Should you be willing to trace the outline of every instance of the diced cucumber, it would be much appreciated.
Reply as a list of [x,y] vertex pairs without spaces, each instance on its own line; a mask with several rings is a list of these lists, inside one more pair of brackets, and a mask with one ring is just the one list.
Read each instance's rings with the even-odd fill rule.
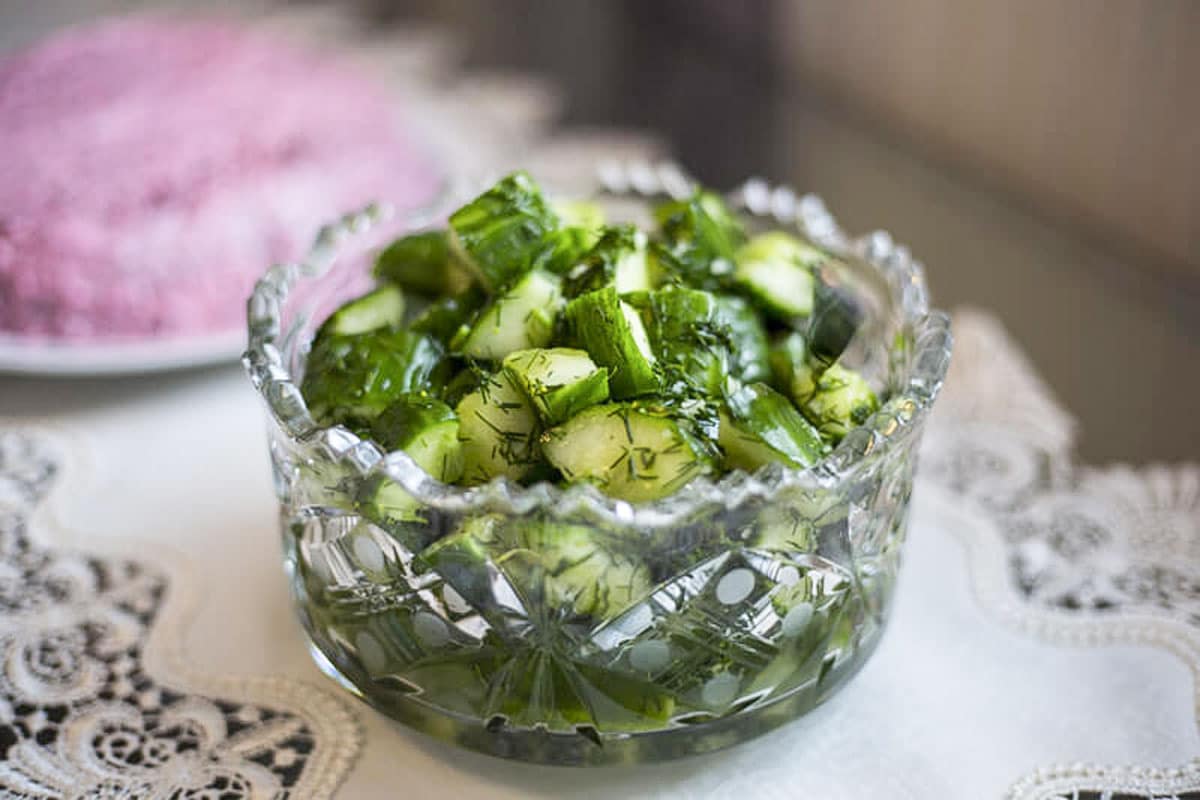
[[532,267],[536,258],[544,251],[548,235],[559,228],[559,222],[537,186],[525,172],[517,172],[508,176],[450,216],[449,223],[452,233],[450,245],[455,257],[469,268],[490,292],[510,283]]
[[648,313],[650,338],[667,378],[667,385],[677,392],[688,388],[709,395],[719,395],[728,375],[745,382],[764,379],[769,372],[768,345],[765,330],[748,304],[741,299],[678,286],[668,286],[648,294]]
[[597,366],[585,351],[567,348],[517,350],[505,358],[503,365],[510,378],[525,392],[544,423],[548,425],[558,424],[587,407],[607,401],[609,397],[608,370]]
[[318,335],[308,356],[301,391],[314,418],[330,425],[352,417],[369,420],[382,411],[401,395],[430,388],[441,383],[441,373],[445,368],[443,347],[432,338],[403,329],[380,328],[356,335]]
[[484,483],[500,475],[516,480],[527,476],[539,462],[537,417],[531,404],[507,373],[502,371],[487,377],[479,388],[465,396],[455,408],[459,418],[459,436],[463,445],[464,470],[461,481],[470,485]]
[[489,375],[475,365],[468,365],[457,372],[446,382],[440,393],[441,398],[449,405],[456,406],[469,393],[478,389],[484,382]]
[[606,225],[606,216],[604,210],[597,204],[591,201],[575,200],[556,200],[551,202],[551,207],[561,220],[561,224],[565,227],[578,227],[598,233]]
[[540,567],[549,606],[557,608],[572,604],[576,613],[597,618],[611,618],[646,595],[652,587],[650,572],[644,561],[634,552],[627,555],[614,548],[601,532],[592,527],[551,522],[531,522],[521,521],[516,536],[522,547],[534,555],[536,565]]
[[593,406],[543,435],[543,451],[547,459],[562,472],[568,480],[587,480],[595,483],[611,496],[633,502],[650,501],[672,493],[696,477],[712,470],[712,464],[701,455],[702,449],[681,421],[661,408],[634,403]]
[[575,337],[596,363],[610,370],[609,383],[612,395],[620,400],[654,392],[660,388],[660,379],[655,367],[655,358],[641,319],[636,310],[621,301],[614,287],[607,287],[577,297],[567,305],[566,316]]
[[763,383],[752,383],[738,389],[727,396],[727,412],[722,414],[719,442],[725,453],[727,465],[752,471],[767,463],[780,460],[793,467],[802,468],[810,466],[823,455],[824,445],[818,432],[785,397]]
[[373,437],[377,442],[390,450],[402,450],[430,475],[443,482],[454,482],[460,478],[463,470],[463,449],[458,437],[459,431],[458,417],[452,409],[441,401],[424,394],[409,394],[397,399],[375,419],[371,427]]
[[500,360],[513,351],[544,346],[549,343],[553,335],[556,317],[563,306],[559,277],[541,270],[533,270],[521,277],[512,287],[483,310],[468,331],[455,339],[450,346],[468,357],[486,360]]
[[608,229],[596,244],[577,265],[568,272],[564,284],[564,295],[570,298],[612,285],[620,295],[632,292],[645,291],[652,287],[650,271],[646,248],[647,242],[646,236],[631,225],[622,225]]
[[363,482],[357,494],[357,510],[368,520],[388,530],[389,535],[411,550],[418,551],[430,542],[431,531],[423,512],[424,505],[403,487],[384,475],[377,475]]
[[772,377],[775,388],[790,398],[797,406],[802,406],[816,389],[816,375],[809,359],[807,345],[803,336],[793,331],[771,347],[770,358]]
[[598,240],[599,232],[577,227],[564,227],[547,233],[542,247],[531,263],[533,267],[558,275],[564,275],[577,265]]
[[863,321],[864,312],[859,302],[848,288],[836,283],[831,270],[823,269],[816,273],[814,297],[814,310],[806,330],[806,336],[810,357],[823,364],[832,364],[842,355]]
[[409,325],[411,331],[428,334],[447,346],[465,328],[470,320],[486,302],[486,295],[479,286],[475,286],[455,296],[441,298],[431,303],[418,313]]
[[548,243],[535,260],[535,266],[557,274],[564,275],[577,265],[588,251],[594,247],[602,235],[604,226],[604,212],[597,204],[584,201],[568,201],[564,202],[554,202],[550,205],[560,219],[560,228],[548,237]]
[[407,291],[434,297],[459,294],[473,282],[471,276],[464,267],[452,258],[447,232],[443,230],[431,230],[408,235],[393,242],[378,255],[374,268],[376,278],[400,287]]
[[770,377],[769,342],[765,328],[751,305],[740,297],[717,294],[715,320],[722,330],[729,346],[729,373],[742,382],[764,381]]
[[322,325],[317,336],[356,335],[382,328],[399,326],[403,320],[405,309],[405,299],[402,291],[394,286],[382,286],[366,294],[347,302],[334,311]]
[[440,569],[450,557],[457,562],[471,562],[480,565],[510,549],[512,544],[503,537],[505,517],[501,514],[491,513],[468,517],[452,532],[429,545],[416,559],[418,570],[423,571],[430,568]]
[[836,363],[826,369],[818,378],[815,390],[801,407],[805,415],[824,435],[836,443],[855,427],[864,423],[879,407],[878,399],[865,379],[856,372]]
[[752,239],[737,252],[736,260],[735,281],[769,314],[785,321],[810,315],[813,309],[813,269],[829,257],[821,251],[784,232],[775,231],[763,234]]
[[719,196],[711,192],[698,191],[688,198],[667,203],[654,210],[655,218],[663,235],[664,243],[657,256],[667,270],[691,285],[704,289],[716,289],[728,283],[733,273],[735,253],[746,238],[740,222],[729,210]]

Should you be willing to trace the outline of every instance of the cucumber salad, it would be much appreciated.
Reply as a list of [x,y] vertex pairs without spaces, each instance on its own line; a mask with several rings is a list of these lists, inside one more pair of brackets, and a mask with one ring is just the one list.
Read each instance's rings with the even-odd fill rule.
[[325,425],[340,424],[389,451],[403,451],[438,481],[472,487],[502,476],[516,482],[591,483],[613,498],[641,504],[668,496],[699,476],[714,477],[733,469],[752,471],[774,461],[799,469],[810,467],[880,406],[868,380],[839,361],[864,316],[853,294],[837,283],[836,257],[789,231],[750,234],[717,194],[705,190],[656,206],[649,228],[609,223],[594,204],[551,202],[525,172],[509,175],[449,216],[447,227],[406,235],[380,252],[374,267],[377,288],[340,306],[316,331],[301,388],[314,419]]

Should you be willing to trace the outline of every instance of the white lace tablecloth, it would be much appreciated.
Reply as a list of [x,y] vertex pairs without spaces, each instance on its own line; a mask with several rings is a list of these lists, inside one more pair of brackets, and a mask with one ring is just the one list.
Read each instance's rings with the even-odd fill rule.
[[406,730],[337,691],[310,662],[282,575],[275,510],[258,400],[240,371],[232,368],[159,379],[88,385],[85,397],[74,397],[71,382],[0,383],[0,507],[0,797],[181,797],[511,798],[538,797],[970,798],[1200,798],[1197,674],[1200,670],[1200,468],[1195,466],[1089,469],[1071,463],[1072,424],[991,317],[965,311],[956,316],[956,360],[924,449],[905,561],[889,631],[876,655],[844,691],[809,716],[748,744],[713,755],[651,767],[581,770],[533,767],[461,752]]

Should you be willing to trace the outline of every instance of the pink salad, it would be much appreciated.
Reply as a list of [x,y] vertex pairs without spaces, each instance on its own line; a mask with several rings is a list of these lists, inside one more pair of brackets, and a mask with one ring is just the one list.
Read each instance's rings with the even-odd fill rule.
[[430,198],[437,183],[436,169],[397,125],[394,105],[386,90],[341,64],[225,23],[133,18],[73,29],[0,61],[0,334],[80,340],[186,335],[236,330],[244,324],[244,301],[255,279],[273,262],[297,257],[308,245],[320,223],[375,198],[408,207]]

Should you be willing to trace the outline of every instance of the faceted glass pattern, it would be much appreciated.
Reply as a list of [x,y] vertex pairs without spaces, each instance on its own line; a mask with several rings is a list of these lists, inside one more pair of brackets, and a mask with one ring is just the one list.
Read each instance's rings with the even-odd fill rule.
[[[817,199],[752,181],[731,198],[752,226],[794,227],[847,258],[869,310],[868,323],[848,358],[890,396],[882,409],[816,468],[801,473],[773,464],[756,474],[697,481],[670,498],[640,507],[611,499],[590,487],[521,486],[502,481],[471,489],[441,485],[424,474],[402,453],[387,454],[343,429],[315,425],[296,389],[311,332],[329,310],[361,285],[372,250],[399,231],[427,220],[385,225],[383,211],[372,207],[325,229],[306,263],[272,268],[249,302],[250,345],[244,362],[268,409],[270,446],[281,509],[285,564],[314,657],[325,672],[382,712],[442,739],[495,755],[545,763],[588,764],[657,760],[726,747],[792,719],[829,697],[863,664],[882,634],[904,537],[918,438],[948,364],[951,342],[946,316],[928,309],[921,267],[883,233],[848,241]],[[686,190],[687,183],[674,168],[637,165],[602,170],[598,197],[625,208]],[[544,529],[554,555],[513,547]]]

